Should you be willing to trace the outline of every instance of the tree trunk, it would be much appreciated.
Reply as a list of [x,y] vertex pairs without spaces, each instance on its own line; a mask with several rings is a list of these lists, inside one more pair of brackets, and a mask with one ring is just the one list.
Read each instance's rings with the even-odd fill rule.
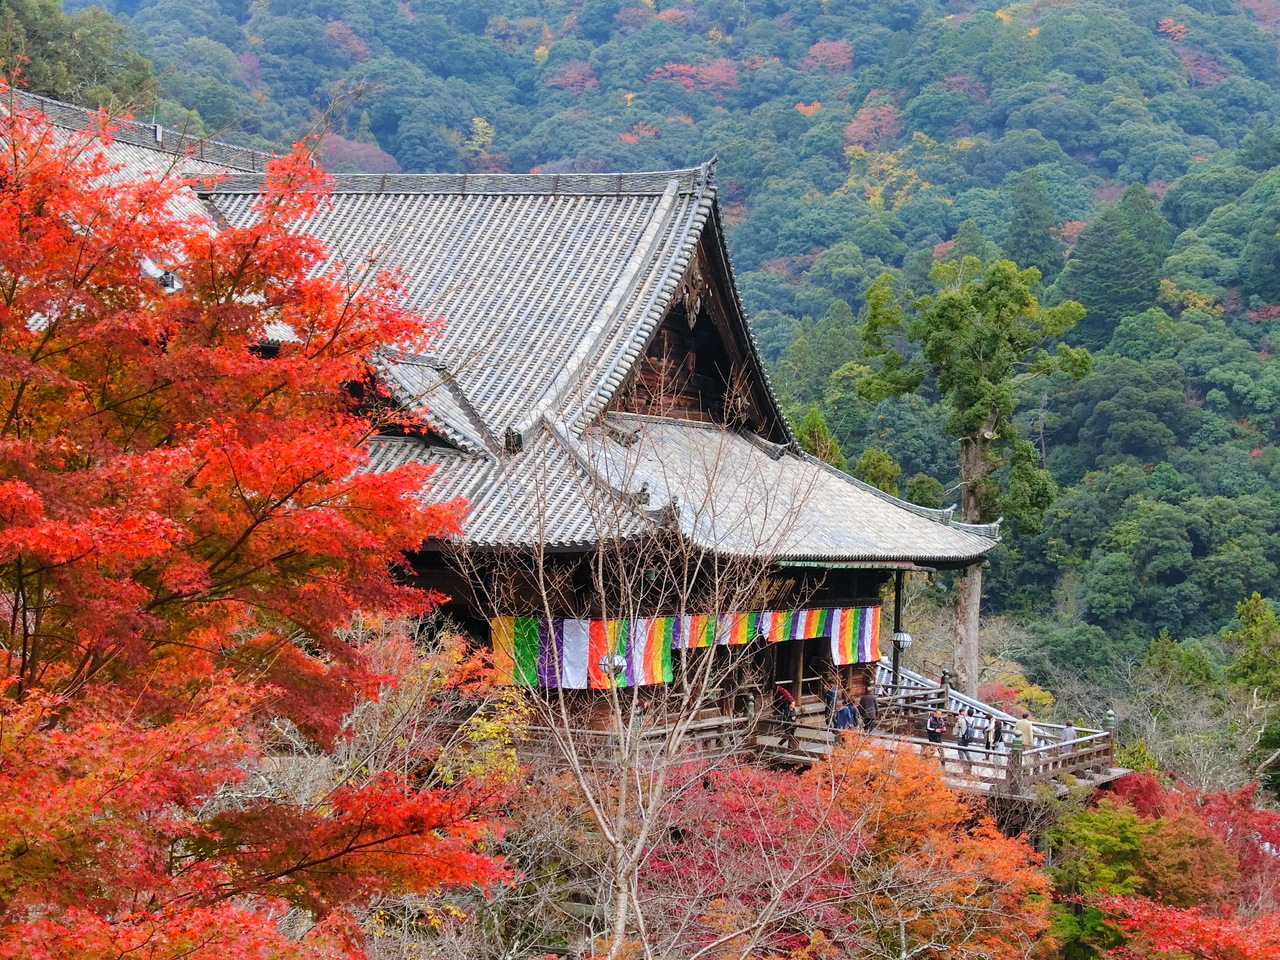
[[[983,562],[979,561],[964,570],[958,579],[955,603],[955,626],[954,631],[957,678],[956,686],[966,695],[976,697],[980,665],[979,628]],[[989,451],[995,436],[996,416],[994,412],[975,434],[960,438],[960,461],[961,485],[960,509],[961,519],[967,523],[983,523],[983,484],[995,468]]]
[[976,697],[977,693],[980,667],[979,625],[983,562],[979,561],[962,571],[958,580],[955,601],[955,627],[957,686],[966,695]]

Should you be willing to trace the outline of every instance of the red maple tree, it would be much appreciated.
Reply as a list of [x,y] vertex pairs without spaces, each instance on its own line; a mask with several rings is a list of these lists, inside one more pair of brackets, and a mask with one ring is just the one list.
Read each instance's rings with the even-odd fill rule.
[[[0,957],[239,958],[359,954],[348,914],[376,895],[496,879],[502,867],[476,846],[488,837],[495,786],[467,780],[429,789],[408,775],[368,771],[305,800],[234,788],[264,763],[264,725],[285,725],[320,750],[338,735],[342,717],[358,696],[374,696],[383,678],[340,628],[357,609],[410,613],[425,599],[392,575],[401,552],[458,527],[460,505],[424,503],[422,467],[369,475],[362,446],[374,425],[355,403],[348,385],[368,381],[368,357],[380,347],[421,348],[434,326],[400,306],[395,276],[353,287],[319,242],[297,229],[322,201],[326,177],[301,150],[269,164],[253,224],[215,228],[181,177],[132,178],[108,159],[105,119],[84,135],[58,131],[8,98],[0,120],[0,647],[5,673],[0,730]],[[277,922],[288,911],[315,924],[306,940],[287,939]]]
[[823,69],[830,73],[844,72],[850,69],[853,62],[854,54],[850,41],[842,39],[833,41],[818,41],[811,46],[806,57],[802,63],[802,69],[809,71],[817,69]]
[[675,827],[654,845],[642,880],[647,909],[646,928],[653,941],[678,940],[689,954],[739,957],[824,956],[820,944],[839,944],[841,957],[983,957],[999,960],[1023,958],[1047,925],[1047,878],[1038,868],[1038,857],[1024,841],[1005,837],[946,787],[935,761],[857,735],[802,777],[734,765],[685,772],[671,819]]
[[1231,910],[1211,912],[1196,907],[1179,909],[1141,898],[1117,897],[1104,900],[1101,905],[1118,917],[1117,924],[1127,937],[1126,945],[1111,951],[1110,955],[1120,960],[1271,960],[1280,954],[1280,912],[1248,917],[1238,916]]
[[588,89],[596,88],[599,84],[595,73],[591,66],[585,63],[576,61],[567,63],[555,74],[544,81],[547,87],[566,90],[576,97],[580,95]]
[[1136,858],[1130,863],[1139,875],[1127,877],[1120,856],[1116,880],[1128,888],[1122,893],[1103,890],[1091,903],[1106,915],[1108,926],[1123,938],[1123,943],[1106,954],[1124,960],[1260,960],[1276,956],[1280,948],[1280,864],[1275,852],[1280,841],[1280,815],[1257,804],[1256,785],[1235,791],[1209,793],[1182,783],[1168,783],[1151,773],[1138,773],[1117,780],[1108,809],[1134,817],[1139,830]]
[[844,129],[843,134],[846,144],[863,147],[874,150],[880,148],[897,137],[901,130],[901,119],[899,110],[891,102],[861,107]]

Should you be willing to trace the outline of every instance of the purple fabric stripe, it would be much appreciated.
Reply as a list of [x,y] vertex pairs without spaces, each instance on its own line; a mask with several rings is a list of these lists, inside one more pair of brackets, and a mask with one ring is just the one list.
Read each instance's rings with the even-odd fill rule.
[[563,638],[563,623],[559,620],[553,621],[552,628],[549,632],[546,622],[539,620],[539,643],[538,674],[540,684],[546,687],[557,687],[560,683],[560,664],[562,660]]
[[633,621],[629,619],[624,619],[619,622],[619,629],[623,635],[620,639],[620,645],[625,651],[625,685],[629,687],[635,686],[637,682],[635,639],[633,635]]

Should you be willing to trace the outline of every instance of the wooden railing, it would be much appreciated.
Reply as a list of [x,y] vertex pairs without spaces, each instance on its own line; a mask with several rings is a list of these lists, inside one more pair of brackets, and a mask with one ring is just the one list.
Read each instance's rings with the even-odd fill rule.
[[[1062,741],[1065,726],[1035,721],[1033,742],[1015,750],[1013,716],[944,689],[915,682],[895,695],[880,697],[880,714],[874,734],[922,754],[937,756],[948,783],[959,790],[1013,796],[1031,796],[1042,783],[1061,789],[1074,780],[1098,785],[1115,777],[1112,737],[1105,729],[1075,728],[1073,741]],[[635,728],[626,731],[532,726],[518,749],[525,761],[564,763],[572,752],[581,764],[612,769],[621,762],[662,763],[674,760],[737,757],[795,767],[808,766],[831,754],[841,734],[826,725],[820,700],[800,705],[800,722],[792,723],[769,715],[733,716],[706,713],[696,720],[673,724],[647,717]],[[975,705],[984,718],[997,717],[1005,721],[1002,742],[987,750],[981,739],[964,748],[950,735],[939,745],[924,737],[924,721],[935,709],[943,709],[951,730],[958,707]]]
[[571,740],[573,753],[579,761],[592,766],[615,767],[623,757],[634,758],[643,763],[665,761],[671,759],[713,759],[719,757],[746,755],[753,751],[748,738],[753,724],[751,718],[718,716],[690,721],[679,730],[673,725],[647,725],[628,731],[530,726],[516,750],[527,761],[544,760],[559,764],[569,759]]

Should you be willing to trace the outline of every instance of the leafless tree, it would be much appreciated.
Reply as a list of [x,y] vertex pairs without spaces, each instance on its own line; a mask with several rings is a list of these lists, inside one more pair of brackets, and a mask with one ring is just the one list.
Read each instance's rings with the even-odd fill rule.
[[[460,548],[455,559],[477,591],[476,604],[496,615],[517,612],[551,621],[568,616],[601,621],[640,621],[658,614],[705,615],[723,622],[739,611],[802,606],[819,578],[784,575],[776,561],[803,531],[815,472],[777,469],[755,474],[754,467],[776,463],[784,451],[715,423],[676,422],[657,416],[612,414],[577,436],[550,422],[532,443],[545,445],[521,457],[519,485],[531,522],[519,547],[497,551]],[[678,944],[662,945],[646,934],[652,904],[641,877],[650,851],[670,828],[669,813],[680,788],[672,779],[694,761],[702,771],[749,746],[755,719],[773,708],[776,645],[755,642],[674,650],[671,683],[626,685],[616,682],[594,691],[570,690],[558,680],[529,698],[535,715],[529,752],[550,762],[534,775],[540,791],[560,794],[566,809],[581,817],[577,842],[568,845],[559,824],[548,824],[518,855],[552,858],[561,877],[581,878],[577,887],[570,881],[559,910],[572,914],[584,938],[579,952],[595,952],[614,960],[639,944],[646,957],[682,954]],[[569,555],[557,550],[559,515],[568,499],[589,518],[592,549]],[[662,397],[649,396],[646,409],[661,411]]]

